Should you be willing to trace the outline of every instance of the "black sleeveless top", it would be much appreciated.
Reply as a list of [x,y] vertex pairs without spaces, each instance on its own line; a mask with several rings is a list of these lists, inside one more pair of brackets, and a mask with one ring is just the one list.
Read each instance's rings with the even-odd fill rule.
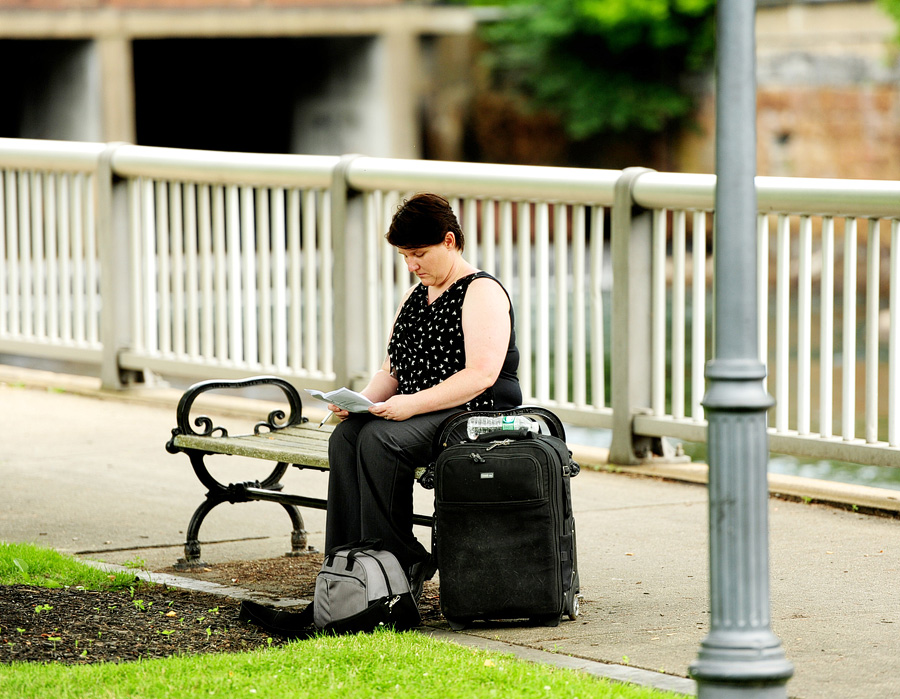
[[[388,347],[391,369],[399,384],[399,394],[412,394],[436,385],[465,367],[466,359],[462,320],[462,306],[469,285],[474,279],[487,277],[501,283],[486,272],[477,272],[457,280],[430,305],[427,301],[428,287],[420,284],[413,290],[399,312]],[[510,299],[510,339],[503,367],[495,384],[463,406],[468,410],[505,409],[520,405],[522,396],[516,373],[519,361],[519,354],[515,340],[514,313]]]

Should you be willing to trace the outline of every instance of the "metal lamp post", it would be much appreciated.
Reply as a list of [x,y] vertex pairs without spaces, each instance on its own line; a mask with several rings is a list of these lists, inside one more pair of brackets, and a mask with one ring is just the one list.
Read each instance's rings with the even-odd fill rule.
[[710,576],[711,627],[690,670],[697,682],[700,698],[732,699],[738,697],[784,698],[793,669],[770,625],[768,552],[767,481],[768,441],[765,412],[774,402],[762,386],[766,369],[757,356],[756,231],[757,204],[754,178],[756,169],[755,8],[754,0],[719,0],[717,20],[717,99],[716,154],[717,160],[715,262],[715,354],[706,367],[708,386],[703,401],[708,421]]

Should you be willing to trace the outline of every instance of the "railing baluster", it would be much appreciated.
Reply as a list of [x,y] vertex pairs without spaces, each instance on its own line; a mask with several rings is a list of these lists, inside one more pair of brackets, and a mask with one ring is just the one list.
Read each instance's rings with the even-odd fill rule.
[[8,172],[0,168],[0,240],[4,240],[4,244],[0,246],[0,339],[9,333],[8,306],[8,300],[12,294],[8,286],[8,270],[7,241],[12,232],[7,233],[6,204],[6,181],[9,176]]
[[100,335],[99,264],[97,245],[97,229],[95,205],[96,177],[88,172],[85,176],[85,189],[84,224],[86,235],[86,263],[87,285],[89,295],[87,299],[87,342],[92,345],[100,346]]
[[869,219],[868,224],[867,248],[866,313],[866,348],[865,371],[866,398],[865,407],[865,437],[867,444],[878,442],[879,342],[880,282],[880,219]]
[[155,236],[157,241],[158,271],[158,306],[159,350],[162,355],[168,355],[172,352],[171,333],[172,310],[171,305],[171,288],[169,275],[170,265],[169,226],[168,183],[159,179],[156,183],[156,225]]
[[287,318],[289,351],[288,358],[288,366],[294,371],[299,371],[302,367],[302,299],[301,286],[302,282],[301,217],[301,192],[297,189],[290,189],[287,212],[288,287],[288,294],[289,314]]
[[[286,206],[285,201],[288,194],[284,188],[276,187],[271,190],[272,231],[271,244],[267,242],[262,246],[271,258],[270,276],[260,271],[258,289],[260,325],[259,331],[260,356],[259,361],[264,366],[271,366],[276,371],[285,371],[287,367],[287,294],[288,282],[287,277]],[[274,297],[270,309],[262,299],[264,290]],[[268,329],[262,327],[263,320],[270,324]]]
[[317,273],[317,260],[315,243],[316,237],[316,225],[317,219],[315,193],[308,189],[303,192],[302,199],[303,222],[302,231],[302,241],[304,268],[304,291],[302,304],[306,311],[304,329],[305,346],[304,350],[306,367],[311,371],[316,372],[319,367],[319,358],[317,338]]
[[256,249],[256,219],[253,201],[254,193],[252,187],[242,186],[238,192],[238,201],[240,221],[240,237],[235,243],[238,247],[232,260],[239,260],[239,264],[243,269],[243,279],[240,286],[243,291],[241,302],[244,317],[243,328],[243,338],[244,358],[251,364],[259,362],[259,316],[268,311],[258,304],[259,287],[266,282],[257,278],[257,269],[259,254]]
[[227,282],[228,262],[226,246],[226,235],[225,188],[221,185],[215,185],[212,189],[212,229],[214,293],[215,299],[214,305],[215,311],[215,349],[216,357],[223,365],[229,361],[228,293]]
[[507,199],[503,199],[500,204],[499,218],[500,224],[499,230],[500,246],[499,280],[510,290],[514,279],[513,228],[513,203]]
[[554,330],[554,399],[559,405],[568,402],[568,363],[569,359],[568,318],[568,305],[569,297],[567,285],[568,279],[567,249],[568,245],[568,206],[557,202],[554,206],[554,229],[553,234],[555,297],[553,320]]
[[831,438],[833,434],[833,391],[834,379],[833,375],[834,299],[834,221],[832,217],[825,217],[822,222],[821,234],[822,240],[822,268],[819,317],[821,326],[819,359],[820,365],[820,376],[819,387],[820,397],[819,420],[819,433],[822,438]]
[[272,275],[272,253],[271,220],[269,206],[269,190],[265,187],[258,187],[255,194],[256,206],[256,253],[259,278],[257,284],[259,291],[259,320],[257,326],[259,330],[259,363],[270,371],[274,361],[274,349],[272,345],[272,330],[273,324],[272,291],[277,282]]
[[[240,364],[244,362],[243,331],[243,320],[244,316],[242,308],[243,288],[248,282],[241,274],[242,247],[240,221],[240,201],[239,186],[229,184],[225,189],[225,236],[226,256],[228,267],[226,288],[228,328],[228,360],[230,364]],[[259,220],[262,225],[269,226],[267,217],[260,216]]]
[[365,223],[366,227],[365,244],[365,250],[366,270],[364,279],[365,293],[367,309],[367,319],[366,346],[368,350],[366,364],[367,369],[373,373],[381,364],[383,357],[379,357],[380,353],[377,348],[383,335],[384,328],[379,321],[379,300],[381,292],[378,281],[379,261],[378,252],[380,248],[376,232],[378,227],[381,192],[377,191],[365,194]]
[[843,309],[842,347],[842,436],[845,441],[855,440],[856,402],[856,320],[857,288],[857,219],[849,218],[845,223],[844,250]]
[[[768,291],[769,285],[769,219],[767,214],[758,214],[757,219],[757,237],[758,245],[757,268],[757,287],[759,315],[757,326],[759,360],[768,367],[769,363],[768,358],[769,295]],[[763,385],[766,389],[768,382],[768,371],[766,376],[763,380]]]
[[587,388],[588,384],[586,355],[587,349],[586,333],[587,323],[585,299],[586,295],[585,264],[586,213],[584,205],[573,205],[572,246],[572,266],[573,272],[572,287],[573,291],[572,296],[573,307],[572,312],[572,343],[573,365],[572,374],[573,392],[572,399],[577,409],[587,407]]
[[536,205],[535,238],[535,265],[536,283],[535,287],[536,321],[535,334],[536,342],[535,365],[535,397],[540,401],[549,401],[550,395],[549,339],[550,334],[549,285],[549,271],[550,267],[549,252],[549,203],[541,202]]
[[46,307],[44,263],[44,243],[43,178],[40,172],[32,172],[30,182],[31,194],[31,229],[30,233],[33,246],[32,267],[33,271],[34,315],[34,336],[39,341],[46,341],[46,320],[45,313]]
[[790,247],[790,221],[787,214],[779,214],[777,222],[776,289],[776,415],[775,425],[777,432],[786,432],[789,428],[789,384],[791,373],[789,364],[790,354]]
[[900,446],[900,268],[900,219],[892,219],[891,225],[890,273],[889,310],[890,317],[889,340],[888,377],[888,440],[889,446],[894,447]]
[[672,254],[673,264],[671,325],[672,329],[671,366],[671,415],[679,419],[685,417],[685,369],[686,343],[685,330],[687,321],[686,311],[686,213],[683,209],[673,212],[672,239]]
[[172,302],[173,352],[178,359],[184,357],[186,348],[185,321],[185,255],[184,236],[183,185],[179,182],[170,182],[169,189],[169,202],[172,262],[171,270],[172,276]]
[[479,256],[479,241],[480,239],[478,227],[478,200],[474,198],[465,198],[462,203],[463,205],[463,219],[460,221],[464,235],[466,239],[466,248],[469,251],[466,256],[473,265],[480,268],[483,268],[483,261]]
[[[402,289],[406,265],[402,255],[397,254],[393,248],[389,248],[383,244],[379,244],[378,249],[381,255],[379,276],[382,281],[383,292],[379,295],[380,303],[380,315],[382,322],[382,336],[386,340],[390,335],[393,320],[399,299],[407,287]],[[372,235],[380,243],[389,226],[389,216],[386,193],[382,191],[378,201],[378,208],[375,215],[375,225]],[[384,359],[384,347],[381,347],[382,355],[379,361]]]
[[604,207],[596,206],[591,209],[590,258],[590,302],[591,336],[590,352],[591,360],[591,402],[593,407],[598,408],[606,407],[606,363],[605,330],[604,326],[605,316],[602,293],[605,238]]
[[705,389],[705,365],[707,356],[706,345],[706,295],[707,289],[706,276],[706,211],[694,211],[692,229],[692,265],[693,269],[692,292],[692,344],[691,375],[692,395],[691,417],[696,421],[704,420],[704,410],[701,403]]
[[[393,295],[386,299],[389,308],[387,312],[392,321],[393,315],[400,301],[415,282],[415,277],[409,271],[405,260],[401,254],[393,254],[389,255],[393,261]],[[382,209],[382,235],[386,234],[389,229],[392,218],[401,198],[399,192],[386,192]]]
[[518,373],[523,396],[526,400],[534,395],[533,362],[532,293],[532,205],[528,202],[521,202],[518,206],[517,225],[518,269],[519,280],[516,313],[517,344],[520,352],[520,361]]
[[[158,265],[157,254],[156,211],[154,199],[154,181],[148,178],[142,181],[142,222],[141,237],[142,245],[141,254],[143,266],[142,304],[141,315],[144,319],[144,330],[145,348],[149,354],[155,355],[159,352],[158,334],[159,312],[157,292],[157,271]],[[76,261],[75,278],[79,280],[84,279],[80,266],[82,258],[81,227],[78,225],[78,233],[75,237],[76,244],[75,257]],[[83,340],[83,330],[78,328],[79,319],[83,319],[83,308],[77,307],[81,292],[76,297],[76,338]],[[74,200],[80,204],[81,197],[77,196]]]
[[[143,186],[141,178],[128,179],[127,191],[128,201],[128,219],[130,243],[130,271],[131,287],[130,291],[132,328],[130,333],[137,351],[148,351],[145,340],[145,328],[143,318],[143,259],[142,210],[142,194]],[[71,217],[66,215],[67,229],[65,238],[68,246],[71,239]],[[71,191],[74,192],[74,181],[70,180]],[[72,276],[67,269],[66,276]]]
[[810,431],[811,345],[811,317],[812,273],[811,269],[812,259],[812,224],[810,216],[801,216],[799,230],[798,320],[797,363],[797,430],[799,435],[808,435]]
[[19,223],[18,221],[21,290],[22,302],[22,319],[21,332],[27,338],[32,338],[34,330],[33,315],[34,300],[33,291],[32,259],[31,250],[30,201],[31,197],[29,173],[24,171],[19,173],[18,203]]
[[58,190],[58,229],[59,233],[60,281],[61,298],[60,309],[60,334],[64,344],[73,344],[73,310],[72,306],[73,292],[71,255],[70,200],[72,184],[72,174],[65,174],[60,180]]
[[325,374],[329,376],[334,373],[333,360],[334,353],[333,312],[334,304],[333,293],[332,270],[331,209],[331,196],[329,191],[324,190],[319,193],[320,203],[320,212],[317,256],[321,263],[321,272],[319,280],[321,314],[319,320],[319,335],[322,339],[321,343],[323,356],[322,369]]
[[202,184],[198,189],[198,222],[200,273],[200,324],[201,354],[205,361],[215,360],[216,345],[215,338],[215,254],[213,246],[213,195],[212,186]]
[[482,262],[480,268],[492,275],[496,276],[496,237],[495,214],[495,203],[493,199],[485,199],[481,201],[482,209],[482,225],[481,229],[482,257]]
[[666,415],[666,327],[667,323],[666,310],[666,269],[667,209],[657,209],[653,213],[651,292],[651,321],[652,325],[651,344],[651,408],[654,415]]
[[200,360],[200,321],[199,317],[200,309],[199,303],[200,281],[198,269],[198,231],[197,188],[194,184],[185,184],[184,189],[184,231],[185,259],[186,317],[186,350],[188,357],[195,361]]
[[20,286],[18,242],[18,212],[17,175],[11,170],[6,173],[5,186],[7,207],[6,212],[6,222],[8,254],[7,258],[9,266],[8,282],[9,320],[8,330],[11,336],[16,337],[20,332],[20,306],[22,294]]
[[86,229],[86,211],[91,194],[86,183],[86,175],[82,173],[77,173],[74,179],[75,190],[73,197],[73,249],[74,265],[73,269],[76,292],[75,301],[75,335],[77,343],[84,344],[87,339],[87,302],[88,286],[86,282],[86,259],[87,237],[94,233]]
[[[58,191],[57,187],[58,175],[52,172],[47,174],[45,203],[47,276],[48,307],[47,311],[48,335],[52,343],[59,343],[61,339],[60,334],[60,304],[63,290],[60,284],[59,272],[58,207]],[[2,228],[2,196],[0,196],[0,229]],[[0,266],[2,266],[2,253],[0,253]],[[0,281],[0,294],[2,294],[2,281]],[[0,238],[4,238],[1,229]],[[4,303],[0,301],[0,309]]]

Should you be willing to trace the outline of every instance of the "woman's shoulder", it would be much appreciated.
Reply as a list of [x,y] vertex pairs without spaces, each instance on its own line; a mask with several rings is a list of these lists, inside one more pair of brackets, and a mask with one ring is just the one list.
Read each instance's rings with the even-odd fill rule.
[[477,302],[482,301],[489,301],[493,302],[504,301],[508,301],[508,294],[500,281],[491,275],[485,272],[480,271],[472,274],[468,286],[468,290],[466,294],[466,302],[473,300]]

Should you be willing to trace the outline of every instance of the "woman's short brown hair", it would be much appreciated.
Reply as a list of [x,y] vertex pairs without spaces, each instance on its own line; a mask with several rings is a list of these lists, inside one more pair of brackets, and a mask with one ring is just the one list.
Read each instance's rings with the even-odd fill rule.
[[420,193],[402,203],[394,215],[388,231],[385,237],[391,245],[400,248],[419,248],[440,244],[444,239],[447,232],[453,232],[457,249],[464,250],[464,237],[456,216],[446,198],[432,193]]

